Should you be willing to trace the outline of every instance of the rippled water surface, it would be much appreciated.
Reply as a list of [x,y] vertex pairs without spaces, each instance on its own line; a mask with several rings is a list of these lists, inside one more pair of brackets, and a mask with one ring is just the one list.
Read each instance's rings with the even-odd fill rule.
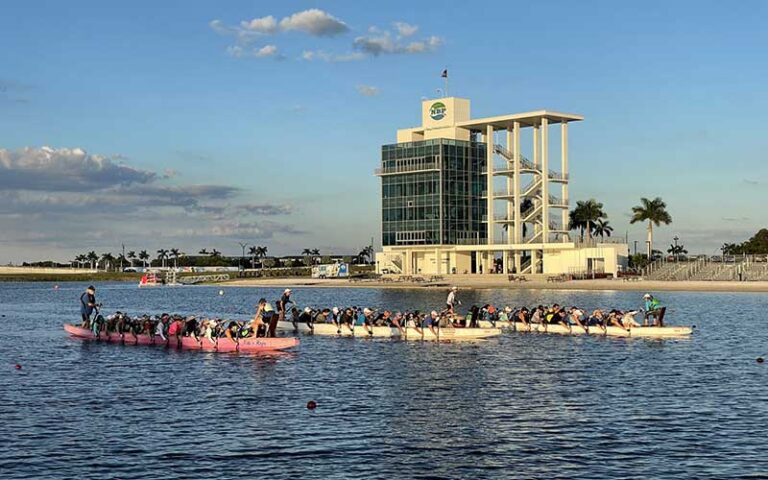
[[[765,294],[662,293],[670,323],[698,325],[694,337],[683,340],[657,340],[515,334],[479,343],[439,344],[344,338],[303,337],[301,346],[292,353],[252,356],[193,352],[82,342],[66,337],[60,323],[77,318],[81,284],[64,284],[56,291],[51,284],[0,284],[0,439],[0,479],[267,478],[272,479],[377,478],[765,478],[768,474],[768,393],[768,363],[758,364],[755,358],[768,352]],[[223,288],[198,287],[138,290],[134,285],[99,285],[98,297],[106,311],[123,310],[132,314],[174,312],[246,317],[260,296],[275,300],[279,292],[273,289]],[[296,288],[294,297],[301,306],[351,304],[398,308],[430,308],[442,305],[445,292],[401,290]],[[489,302],[514,305],[558,302],[586,307],[638,307],[641,292],[583,292],[479,290],[461,293],[464,304]],[[314,412],[305,408],[310,399],[320,405]]]

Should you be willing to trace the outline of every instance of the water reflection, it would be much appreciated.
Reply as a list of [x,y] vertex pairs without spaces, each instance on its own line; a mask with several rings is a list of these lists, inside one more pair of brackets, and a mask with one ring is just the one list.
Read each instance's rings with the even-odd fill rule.
[[[297,351],[268,355],[229,354],[82,342],[68,339],[60,328],[62,321],[77,314],[78,285],[63,285],[56,291],[42,284],[0,285],[4,332],[0,339],[0,351],[7,367],[0,370],[0,435],[10,441],[0,452],[1,478],[162,478],[437,478],[726,478],[767,473],[762,453],[768,433],[768,395],[764,389],[768,367],[753,360],[765,351],[763,338],[752,329],[736,329],[721,320],[721,311],[739,311],[755,325],[765,325],[764,295],[666,293],[662,298],[670,307],[670,322],[701,325],[692,338],[659,340],[526,334],[514,334],[483,342],[444,344],[306,336]],[[119,309],[134,313],[173,311],[200,314],[247,316],[258,297],[276,298],[281,289],[226,288],[224,297],[211,287],[137,291],[134,286],[110,285],[99,288],[100,299],[111,310]],[[304,289],[295,290],[300,305],[356,304],[401,309],[439,307],[445,299],[442,291]],[[642,292],[580,292],[479,290],[461,292],[465,307],[472,303],[519,304],[552,303],[625,307],[638,306]],[[308,400],[318,401],[316,411],[305,408]],[[683,315],[690,311],[700,312],[696,319]]]

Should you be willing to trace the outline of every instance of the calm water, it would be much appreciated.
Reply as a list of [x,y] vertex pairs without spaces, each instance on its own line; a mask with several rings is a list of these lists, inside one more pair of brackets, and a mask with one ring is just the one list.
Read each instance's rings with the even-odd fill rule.
[[[45,479],[320,478],[585,478],[765,478],[768,474],[768,392],[768,363],[756,364],[755,357],[768,353],[765,295],[664,293],[669,321],[699,326],[690,340],[649,340],[514,334],[483,343],[438,345],[380,340],[305,337],[295,353],[265,356],[229,355],[81,342],[67,338],[59,324],[77,317],[78,294],[85,285],[64,283],[57,291],[49,284],[0,284],[0,358],[0,479]],[[132,285],[102,285],[97,293],[105,311],[126,310],[130,313],[173,311],[246,317],[260,296],[276,299],[278,290],[227,288],[221,297],[216,287],[138,290]],[[422,309],[443,304],[444,292],[365,289],[295,289],[295,298],[300,305],[352,304]],[[473,302],[508,304],[558,303],[585,306],[636,307],[642,292],[579,292],[482,290],[461,295],[466,307]],[[313,413],[305,408],[311,398],[320,405]]]

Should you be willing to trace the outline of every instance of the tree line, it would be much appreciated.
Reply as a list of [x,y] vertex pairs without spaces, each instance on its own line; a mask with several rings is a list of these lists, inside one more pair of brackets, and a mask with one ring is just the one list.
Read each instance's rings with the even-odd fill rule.
[[[267,258],[268,246],[254,245],[247,249],[247,263],[245,256],[225,256],[215,248],[210,249],[204,248],[198,251],[197,255],[189,255],[183,252],[178,248],[158,249],[154,257],[146,250],[137,251],[133,250],[115,255],[110,252],[99,254],[93,251],[76,255],[72,263],[81,268],[112,270],[122,269],[126,267],[185,267],[193,266],[208,267],[216,266],[229,267],[246,267],[249,262],[251,268],[256,268],[257,262],[261,268],[269,268],[278,266],[289,267],[311,266],[322,262],[330,263],[330,256],[322,256],[319,249],[304,249],[301,253],[302,260],[273,258]],[[356,255],[342,257],[346,263],[369,263],[373,260],[374,248],[370,245],[365,247]]]

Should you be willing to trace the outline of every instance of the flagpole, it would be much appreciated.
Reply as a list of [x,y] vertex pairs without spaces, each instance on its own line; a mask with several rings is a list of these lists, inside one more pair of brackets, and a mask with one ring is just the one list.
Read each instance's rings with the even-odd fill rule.
[[445,70],[446,73],[445,78],[445,96],[448,97],[449,97],[448,84],[448,76],[447,67]]

